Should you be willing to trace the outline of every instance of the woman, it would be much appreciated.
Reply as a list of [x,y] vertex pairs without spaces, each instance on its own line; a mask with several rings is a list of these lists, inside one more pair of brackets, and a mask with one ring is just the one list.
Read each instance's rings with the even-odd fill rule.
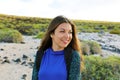
[[[38,50],[36,55],[34,67],[33,66],[32,80],[81,80],[81,78],[80,74],[82,65],[81,63],[83,60],[81,51],[79,45],[79,41],[77,37],[76,30],[75,26],[70,20],[63,16],[58,16],[54,18],[49,25],[49,26],[44,38],[41,43],[39,50]],[[80,56],[79,54],[80,52]]]

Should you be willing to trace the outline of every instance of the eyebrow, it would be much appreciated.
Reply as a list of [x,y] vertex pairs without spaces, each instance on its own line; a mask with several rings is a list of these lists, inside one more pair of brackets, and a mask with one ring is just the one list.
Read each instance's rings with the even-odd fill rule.
[[[62,30],[66,30],[64,28],[60,28]],[[71,28],[70,31],[73,31]]]

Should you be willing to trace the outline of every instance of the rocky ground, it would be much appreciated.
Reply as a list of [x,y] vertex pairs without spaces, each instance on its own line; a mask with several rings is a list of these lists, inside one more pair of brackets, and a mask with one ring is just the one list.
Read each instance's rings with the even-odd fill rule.
[[34,58],[34,57],[36,53],[38,45],[39,47],[40,41],[39,39],[33,39],[32,36],[23,36],[24,40],[22,44],[20,43],[0,43],[0,80],[31,80],[32,66],[33,66]]
[[[38,47],[40,43],[40,39],[34,39],[33,36],[23,36],[24,40],[23,43],[2,43],[1,41],[0,46],[0,80],[31,80],[32,70],[34,59],[35,53],[36,55],[37,47]],[[117,52],[113,52],[106,50],[102,50],[105,57],[106,56],[112,55],[119,56],[120,56],[120,54],[116,53]],[[93,34],[92,36],[94,36]]]
[[111,53],[112,51],[112,53],[116,53],[120,54],[120,35],[111,34],[107,33],[79,33],[78,37],[79,37],[80,40],[90,40],[88,41],[92,40],[90,41],[95,41],[101,45],[101,47],[105,52],[108,51]]

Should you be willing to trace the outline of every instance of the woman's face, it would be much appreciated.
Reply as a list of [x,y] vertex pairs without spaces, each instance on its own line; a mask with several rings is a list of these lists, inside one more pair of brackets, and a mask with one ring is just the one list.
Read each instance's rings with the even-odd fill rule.
[[52,35],[51,33],[52,43],[52,47],[54,51],[62,50],[66,47],[68,46],[72,39],[72,28],[70,24],[68,23],[63,23],[61,24],[56,28],[54,33]]

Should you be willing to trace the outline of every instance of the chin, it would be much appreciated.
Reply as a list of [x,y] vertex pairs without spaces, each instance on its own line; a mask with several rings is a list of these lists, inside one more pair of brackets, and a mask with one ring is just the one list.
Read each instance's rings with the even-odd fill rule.
[[69,45],[65,45],[63,47],[65,48]]

